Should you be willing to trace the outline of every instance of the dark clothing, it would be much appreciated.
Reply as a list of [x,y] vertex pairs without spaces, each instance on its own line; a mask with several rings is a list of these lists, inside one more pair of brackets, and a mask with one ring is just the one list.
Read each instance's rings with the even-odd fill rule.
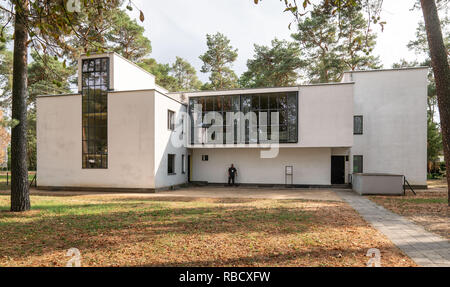
[[229,177],[235,177],[236,172],[237,172],[236,168],[232,167],[231,166],[228,170]]
[[235,177],[237,172],[236,168],[232,167],[231,166],[228,170],[228,185],[235,185]]

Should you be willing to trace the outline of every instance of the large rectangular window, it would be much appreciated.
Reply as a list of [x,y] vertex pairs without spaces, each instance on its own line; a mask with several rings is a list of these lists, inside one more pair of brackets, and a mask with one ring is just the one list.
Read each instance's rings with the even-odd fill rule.
[[359,115],[358,116],[354,116],[354,134],[357,135],[362,135],[363,133],[363,116]]
[[82,167],[89,169],[106,169],[108,166],[108,162],[107,111],[107,98],[109,86],[109,58],[97,58],[95,59],[87,59],[82,61]]
[[361,155],[354,155],[353,158],[353,173],[363,173],[363,156]]
[[[191,144],[201,144],[205,139],[206,130],[211,126],[217,127],[212,123],[206,122],[205,117],[210,112],[215,112],[222,116],[223,138],[223,143],[243,143],[247,144],[252,143],[263,143],[273,140],[271,128],[272,124],[272,113],[278,113],[278,130],[280,143],[298,143],[298,92],[281,92],[279,93],[270,93],[216,96],[194,97],[189,99],[189,113],[191,116]],[[256,117],[256,135],[251,133],[250,124],[250,118],[245,116],[251,112],[255,113]],[[229,112],[234,113],[242,112],[245,118],[237,117],[232,117],[229,122],[226,116]],[[202,105],[201,114],[194,114],[194,104]],[[234,133],[234,139],[227,139],[226,137]],[[262,136],[265,131],[268,136]],[[194,122],[194,116],[197,117]]]

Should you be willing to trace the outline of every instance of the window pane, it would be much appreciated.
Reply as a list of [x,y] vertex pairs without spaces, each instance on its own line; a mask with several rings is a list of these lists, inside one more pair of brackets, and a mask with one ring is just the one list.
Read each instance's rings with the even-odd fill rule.
[[95,59],[95,71],[101,71],[101,59]]
[[95,60],[87,60],[85,61],[89,61],[88,71],[90,72],[94,72],[95,68]]
[[251,107],[251,96],[245,95],[246,96],[242,96],[242,104],[241,111],[245,113],[246,112],[250,111]]
[[268,109],[269,105],[268,101],[269,99],[267,94],[261,94],[260,97],[260,109],[263,110]]
[[280,125],[279,128],[279,141],[281,142],[285,142],[283,143],[287,142],[288,138],[288,130],[286,125]]
[[354,116],[354,134],[363,134],[363,116]]
[[206,106],[205,97],[200,97],[202,98],[198,98],[198,104],[201,105],[201,109],[202,111],[206,111]]
[[168,154],[168,174],[173,174],[175,170],[175,155],[173,154]]
[[172,111],[168,110],[167,119],[168,129],[170,130],[174,130],[175,126],[175,113]]
[[182,173],[185,173],[185,156],[183,153],[181,163],[182,170]]
[[87,72],[88,70],[88,62],[87,61],[83,61],[82,70],[82,72]]
[[298,141],[297,138],[297,127],[294,125],[289,125],[288,128],[289,135],[288,136],[288,142],[294,143]]
[[232,109],[232,101],[233,97],[231,96],[224,96],[223,99],[223,103],[224,109],[222,110],[227,111],[231,111]]
[[107,128],[107,95],[109,71],[108,70],[108,58],[101,59],[83,60],[82,67],[83,67],[82,78],[82,168],[107,168],[107,155],[108,151]]
[[277,109],[277,101],[278,95],[276,94],[270,94],[268,95],[269,99],[269,108],[272,109]]
[[259,95],[253,95],[251,98],[251,109],[254,110],[259,110],[260,106],[259,97]]
[[214,109],[212,110],[217,111],[222,111],[223,105],[223,97],[221,96],[212,97],[214,98]]
[[214,97],[210,96],[209,97],[205,97],[206,111],[213,111]]
[[284,110],[287,109],[287,98],[286,94],[279,94],[278,97],[278,107],[280,110]]
[[361,155],[354,155],[353,158],[353,172],[356,173],[362,173],[363,171],[363,156]]
[[232,96],[233,100],[233,111],[240,111],[240,96]]
[[287,125],[288,121],[287,120],[287,111],[285,110],[280,110],[279,113],[279,124],[282,125]]
[[[270,139],[270,125],[275,123],[271,123],[271,113],[278,113],[278,121],[280,137],[281,142],[285,142],[294,143],[298,141],[298,92],[291,92],[287,93],[272,93],[252,94],[229,96],[213,96],[200,98],[190,99],[189,104],[189,111],[192,115],[194,100],[200,103],[204,102],[208,108],[203,111],[202,116],[202,120],[206,113],[213,110],[220,113],[223,117],[223,142],[226,143],[227,138],[224,133],[231,132],[228,136],[230,141],[236,143],[264,142],[265,140],[262,135],[263,132],[267,133],[268,139]],[[257,119],[258,137],[252,140],[249,135],[250,131],[248,122],[242,128],[238,120],[234,119],[228,123],[226,117],[226,112],[241,112],[245,114],[249,112],[254,112],[258,115]],[[203,133],[206,133],[209,127],[199,126],[200,130],[197,136],[193,133],[194,127],[191,130],[191,143],[200,143],[205,140]],[[259,111],[266,112],[266,121],[260,119]],[[209,108],[210,104],[212,108]],[[201,123],[201,121],[196,122]]]

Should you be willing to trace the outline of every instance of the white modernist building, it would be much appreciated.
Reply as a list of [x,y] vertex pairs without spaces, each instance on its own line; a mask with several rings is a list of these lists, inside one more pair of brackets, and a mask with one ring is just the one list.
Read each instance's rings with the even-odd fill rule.
[[311,186],[327,186],[349,184],[353,173],[383,173],[404,175],[413,186],[426,186],[427,120],[426,110],[427,92],[427,69],[421,67],[389,70],[353,71],[345,73],[342,82],[290,87],[171,93],[155,84],[155,77],[115,53],[81,57],[78,63],[78,94],[41,96],[37,100],[37,186],[44,189],[111,189],[152,191],[195,182],[222,184],[227,183],[227,169],[232,162],[238,170],[239,184]]

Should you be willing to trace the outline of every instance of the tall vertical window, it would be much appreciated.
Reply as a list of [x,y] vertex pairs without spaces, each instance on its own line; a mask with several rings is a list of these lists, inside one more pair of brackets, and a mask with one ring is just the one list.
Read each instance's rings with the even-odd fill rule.
[[363,156],[361,155],[354,155],[353,158],[353,172],[356,173],[363,173]]
[[168,110],[167,119],[167,123],[169,131],[170,130],[174,130],[175,128],[175,112],[174,112],[170,110]]
[[169,175],[174,174],[175,174],[175,154],[168,154],[168,173]]
[[186,171],[185,166],[185,155],[183,154],[182,153],[181,162],[182,173],[185,174],[185,169]]
[[95,59],[87,59],[82,61],[82,167],[88,169],[104,169],[108,168],[108,151],[107,128],[107,96],[109,85],[109,58],[97,58]]
[[354,134],[359,135],[363,134],[363,116],[361,115],[357,115],[359,116],[354,116]]

